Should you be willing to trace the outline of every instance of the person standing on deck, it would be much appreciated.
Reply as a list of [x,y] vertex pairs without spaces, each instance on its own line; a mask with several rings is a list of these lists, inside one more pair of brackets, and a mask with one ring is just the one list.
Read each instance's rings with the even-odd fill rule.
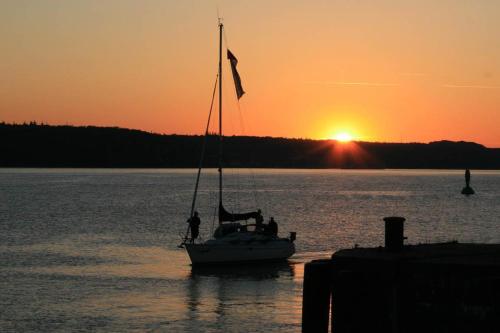
[[263,225],[264,219],[262,215],[261,210],[259,209],[255,218],[256,223],[255,230],[258,231],[262,231],[263,229]]
[[198,215],[198,213],[199,212],[195,211],[193,217],[189,218],[188,221],[191,233],[191,237],[190,242],[193,243],[194,243],[195,239],[198,238],[199,234],[199,227],[201,223],[201,221]]
[[465,172],[465,178],[466,186],[467,188],[471,186],[470,185],[471,174],[469,169],[466,169]]
[[271,217],[269,222],[267,226],[267,229],[270,234],[274,236],[277,236],[278,232],[278,226],[276,222],[273,217]]

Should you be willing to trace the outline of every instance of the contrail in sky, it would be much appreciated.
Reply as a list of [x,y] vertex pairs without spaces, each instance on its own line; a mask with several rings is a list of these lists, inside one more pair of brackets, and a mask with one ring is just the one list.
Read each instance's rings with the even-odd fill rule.
[[494,86],[476,85],[460,85],[450,84],[446,84],[441,86],[448,88],[465,88],[482,89],[500,89],[500,86]]
[[376,87],[395,86],[399,86],[398,84],[390,83],[369,82],[341,82],[333,81],[335,82],[325,81],[309,81],[308,84],[319,84],[328,85],[349,86],[361,86]]

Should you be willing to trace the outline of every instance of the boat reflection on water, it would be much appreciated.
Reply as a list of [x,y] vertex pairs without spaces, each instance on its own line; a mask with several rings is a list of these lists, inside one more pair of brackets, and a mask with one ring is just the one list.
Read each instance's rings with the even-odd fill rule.
[[265,329],[270,332],[296,332],[300,330],[301,296],[301,282],[296,281],[295,275],[302,265],[291,262],[280,262],[276,263],[270,263],[210,266],[193,266],[189,275],[185,303],[186,312],[184,316],[189,323],[187,331],[191,332],[190,328],[196,327],[197,331],[224,331],[228,328],[246,327],[241,331],[254,332],[259,332]]
[[244,264],[222,265],[192,266],[190,277],[193,278],[198,276],[215,277],[223,279],[246,279],[257,280],[276,279],[282,277],[286,277],[293,278],[295,275],[295,264],[290,262],[270,262],[268,263],[248,263]]

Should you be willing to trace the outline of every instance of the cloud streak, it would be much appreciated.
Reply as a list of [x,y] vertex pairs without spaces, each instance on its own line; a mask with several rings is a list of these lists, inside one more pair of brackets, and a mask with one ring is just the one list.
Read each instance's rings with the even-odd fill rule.
[[496,86],[480,85],[463,85],[449,84],[445,84],[441,86],[447,88],[461,88],[480,89],[500,89],[500,86]]
[[397,84],[391,83],[369,82],[356,82],[328,81],[309,81],[308,84],[330,85],[343,86],[356,86],[377,87],[383,87],[400,86]]

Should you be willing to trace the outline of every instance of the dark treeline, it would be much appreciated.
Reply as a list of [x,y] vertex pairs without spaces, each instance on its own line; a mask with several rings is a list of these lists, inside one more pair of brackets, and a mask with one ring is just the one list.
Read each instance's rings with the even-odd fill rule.
[[[171,135],[160,135],[137,130],[117,128],[89,126],[85,127],[40,125],[33,123],[20,125],[0,123],[0,167],[194,167],[198,166],[203,136]],[[328,140],[317,140],[234,136],[224,138],[224,167],[298,168],[445,168],[500,169],[500,149],[487,148],[476,143],[441,141],[427,144],[415,143],[378,143],[360,142],[343,144]],[[207,149],[203,166],[216,168],[218,159],[218,136],[209,136],[207,140]]]

